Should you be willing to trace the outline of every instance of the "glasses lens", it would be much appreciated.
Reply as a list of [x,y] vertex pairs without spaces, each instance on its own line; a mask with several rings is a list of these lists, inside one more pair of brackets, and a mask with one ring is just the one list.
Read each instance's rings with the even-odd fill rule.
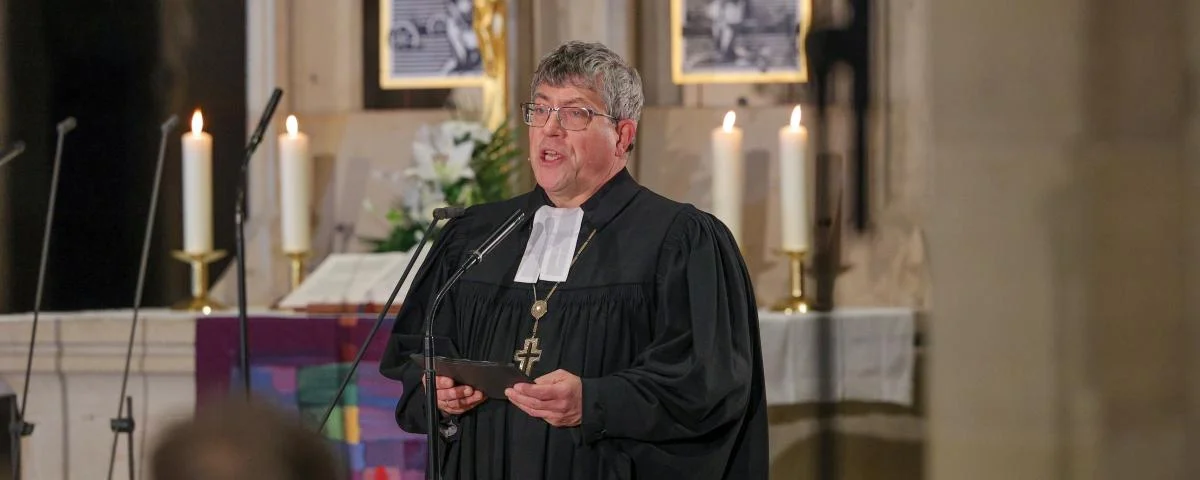
[[559,119],[564,129],[573,130],[581,130],[587,127],[591,116],[590,111],[584,108],[576,107],[564,107],[559,110]]
[[525,104],[523,110],[524,121],[528,125],[538,127],[545,125],[550,113],[550,108],[544,105],[532,104]]

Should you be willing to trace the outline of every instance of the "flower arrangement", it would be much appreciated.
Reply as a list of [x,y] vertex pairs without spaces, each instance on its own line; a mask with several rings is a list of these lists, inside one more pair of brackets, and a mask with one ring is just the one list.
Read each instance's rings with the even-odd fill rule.
[[450,206],[465,207],[477,204],[507,199],[510,195],[510,175],[520,154],[512,132],[506,122],[492,132],[479,122],[459,120],[448,120],[436,125],[423,125],[417,132],[413,145],[413,166],[404,172],[403,192],[397,205],[389,209],[386,216],[391,229],[385,238],[365,238],[375,252],[408,251],[419,242],[433,219],[433,209]]

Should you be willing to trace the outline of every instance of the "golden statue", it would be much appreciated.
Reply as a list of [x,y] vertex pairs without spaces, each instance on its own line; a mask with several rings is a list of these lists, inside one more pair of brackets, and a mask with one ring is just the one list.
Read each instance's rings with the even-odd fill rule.
[[507,94],[507,0],[473,0],[473,28],[478,38],[480,56],[486,78],[483,87],[483,123],[490,129],[497,129],[506,120],[508,103]]

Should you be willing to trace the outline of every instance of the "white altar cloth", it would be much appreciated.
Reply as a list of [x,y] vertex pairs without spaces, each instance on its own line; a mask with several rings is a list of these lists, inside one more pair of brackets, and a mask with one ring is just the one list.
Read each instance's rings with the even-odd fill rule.
[[[833,395],[836,400],[896,404],[909,407],[913,401],[915,361],[915,314],[913,310],[897,308],[848,308],[832,312],[834,362],[832,366]],[[774,405],[813,402],[819,398],[817,351],[817,315],[811,312],[791,315],[760,310],[760,327],[768,404]]]

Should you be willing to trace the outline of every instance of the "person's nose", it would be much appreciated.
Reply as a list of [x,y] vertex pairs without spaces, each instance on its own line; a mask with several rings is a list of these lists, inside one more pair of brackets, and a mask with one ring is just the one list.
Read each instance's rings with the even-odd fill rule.
[[553,111],[547,120],[546,124],[543,127],[544,134],[548,136],[556,136],[565,135],[566,129],[562,127],[560,113],[559,111]]

